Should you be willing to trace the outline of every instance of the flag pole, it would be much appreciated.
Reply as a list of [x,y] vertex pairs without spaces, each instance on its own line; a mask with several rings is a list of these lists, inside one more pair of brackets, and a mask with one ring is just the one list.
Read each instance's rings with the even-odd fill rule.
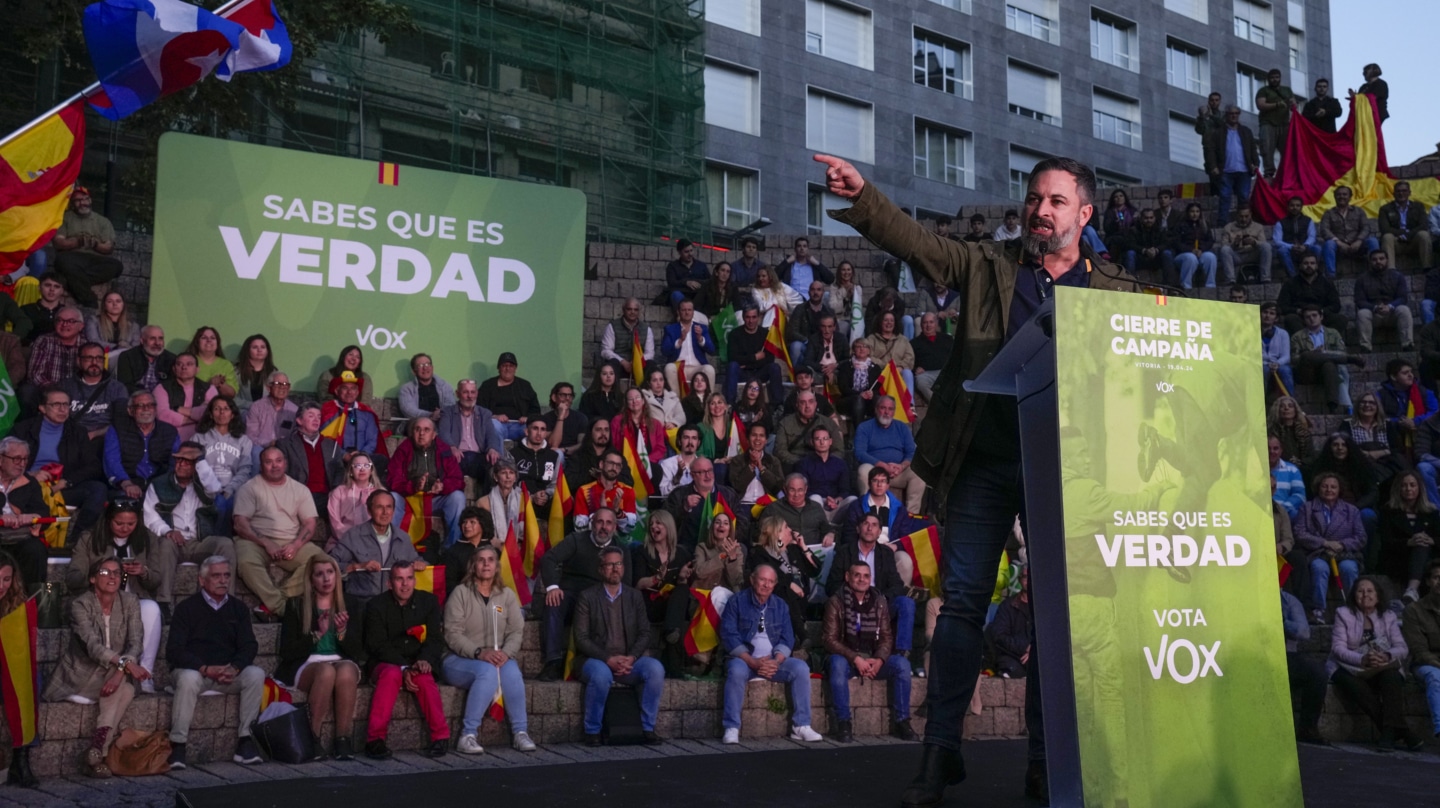
[[[40,125],[45,120],[59,113],[71,105],[95,95],[103,89],[100,82],[96,81],[27,123],[10,133],[0,138],[0,148]],[[230,0],[217,9],[213,13],[219,16],[251,0]]]

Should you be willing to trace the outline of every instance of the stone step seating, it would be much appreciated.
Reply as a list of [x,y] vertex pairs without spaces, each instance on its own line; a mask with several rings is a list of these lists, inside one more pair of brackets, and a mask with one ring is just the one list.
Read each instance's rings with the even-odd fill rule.
[[[538,744],[574,742],[582,740],[582,685],[577,682],[540,682],[534,678],[542,666],[540,621],[528,620],[519,662],[525,676],[530,735]],[[64,702],[40,705],[43,742],[31,758],[36,772],[41,777],[78,774],[80,757],[93,734],[98,707]],[[721,731],[722,682],[668,680],[656,731],[666,738],[719,738]],[[187,746],[188,760],[197,763],[228,760],[236,738],[238,696],[214,696],[200,699]],[[968,716],[966,731],[974,737],[1023,735],[1024,682],[996,679],[983,682],[984,712],[979,716]],[[786,685],[755,681],[749,686],[742,716],[742,738],[769,737],[788,733],[789,706]],[[882,735],[890,732],[888,691],[886,684],[856,681],[850,683],[855,732],[859,735]],[[136,696],[121,725],[146,730],[169,727],[171,697],[162,691],[170,678],[163,651],[167,628],[155,672],[159,693]],[[427,730],[412,698],[401,694],[389,735],[390,746],[397,750],[422,748],[428,741]],[[42,629],[36,645],[43,680],[53,670],[70,638],[69,629]],[[274,673],[281,626],[259,623],[254,627],[259,649],[255,664]],[[467,691],[441,684],[441,695],[453,738],[458,738]],[[823,680],[812,679],[812,727],[823,733],[830,731],[829,696]],[[509,745],[509,724],[485,719],[480,732],[481,745]],[[357,744],[362,744],[373,687],[361,685],[356,711]],[[176,577],[176,599],[195,593],[197,567],[183,564]],[[928,679],[912,678],[912,706],[923,703]],[[51,581],[63,579],[64,562],[50,564]],[[237,579],[236,595],[251,605],[256,601]],[[333,717],[321,736],[327,749],[334,732]],[[818,622],[806,626],[812,641],[821,636]],[[912,718],[917,732],[923,731],[924,718]],[[8,728],[0,728],[0,743],[8,743]],[[651,634],[658,649],[660,626]],[[304,703],[304,693],[295,693],[295,702]]]

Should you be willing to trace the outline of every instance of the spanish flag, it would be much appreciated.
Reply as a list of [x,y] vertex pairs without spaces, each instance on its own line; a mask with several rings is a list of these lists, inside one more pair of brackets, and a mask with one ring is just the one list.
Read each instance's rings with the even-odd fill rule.
[[628,430],[622,442],[622,450],[623,456],[632,476],[637,503],[645,501],[657,490],[651,479],[648,462],[642,459],[636,444],[637,436]]
[[632,374],[635,386],[644,388],[645,383],[645,365],[643,349],[638,328],[632,331],[632,346],[631,350]]
[[751,510],[752,518],[758,518],[766,506],[775,502],[777,500],[767,492],[757,499],[753,504]]
[[[1391,175],[1377,113],[1371,96],[1357,94],[1351,101],[1350,116],[1337,133],[1323,132],[1302,116],[1292,116],[1278,173],[1272,181],[1256,181],[1251,203],[1257,222],[1272,224],[1285,216],[1288,199],[1297,195],[1305,204],[1304,213],[1317,223],[1334,204],[1334,190],[1343,184],[1352,190],[1351,205],[1362,209],[1367,217],[1375,218],[1382,206],[1393,200],[1395,180]],[[1412,193],[1411,200],[1430,208],[1440,202],[1440,178],[1427,177],[1408,180]]]
[[35,739],[38,727],[39,684],[37,646],[37,601],[32,597],[0,619],[0,680],[5,718],[11,735],[11,745],[16,747],[31,744]]
[[746,439],[746,425],[732,409],[732,421],[728,444],[724,458],[737,456],[745,451]]
[[1329,559],[1329,564],[1331,571],[1331,581],[1335,587],[1340,593],[1343,599],[1347,596],[1344,587],[1343,582],[1336,558],[1332,556]]
[[777,305],[772,305],[773,316],[768,327],[764,350],[780,361],[792,380],[794,376],[794,371],[784,334],[786,323],[786,316],[783,310]]
[[690,388],[684,360],[677,360],[676,367],[677,396],[682,399],[690,395]]
[[9,272],[19,267],[28,255],[49,241],[62,223],[72,188],[78,177],[83,157],[85,137],[84,101],[80,100],[47,117],[26,132],[0,147],[0,272]]
[[429,592],[435,595],[442,609],[447,596],[446,575],[446,569],[444,565],[427,565],[425,569],[415,572],[415,586],[417,590]]
[[423,492],[417,492],[404,498],[408,507],[401,521],[401,529],[408,534],[414,546],[420,546],[430,532],[431,524],[433,497]]
[[530,605],[531,595],[524,569],[524,556],[514,531],[514,522],[510,523],[501,551],[500,568],[501,578],[505,585],[515,591],[522,606]]
[[892,359],[887,364],[880,375],[878,387],[881,393],[894,398],[897,404],[895,415],[896,420],[908,424],[912,423],[916,418],[913,407],[913,399],[911,393],[895,363]]
[[914,561],[911,585],[925,587],[935,598],[943,595],[941,569],[941,547],[937,527],[932,525],[899,539],[901,545]]
[[487,715],[498,723],[503,721],[505,717],[505,710],[503,696],[503,691],[497,676],[497,689],[494,697],[487,711]]
[[398,186],[399,178],[399,167],[397,163],[383,162],[378,163],[378,183],[383,185]]
[[293,703],[293,695],[287,688],[271,677],[267,677],[264,681],[262,688],[262,700],[261,707],[262,711],[274,703]]
[[[522,509],[524,524],[523,569],[526,577],[533,577],[539,573],[540,563],[547,549],[544,543],[538,524],[532,501],[523,482],[521,488]],[[552,510],[556,505],[552,501]]]
[[710,494],[706,495],[702,507],[700,530],[700,537],[702,541],[708,534],[709,528],[715,517],[722,514],[728,516],[733,526],[736,520],[736,516],[723,495],[713,490]]
[[1292,573],[1292,566],[1284,556],[1277,553],[1277,561],[1279,585],[1284,587]]
[[[569,486],[567,476],[561,473],[557,482],[555,498],[552,500],[548,523],[548,544],[556,544],[564,538],[566,517],[572,515],[574,507],[574,498]],[[539,559],[534,562],[538,565]]]
[[719,645],[718,629],[720,618],[710,598],[711,589],[690,588],[691,593],[697,604],[697,609],[689,625],[683,641],[686,651],[690,655],[711,651]]

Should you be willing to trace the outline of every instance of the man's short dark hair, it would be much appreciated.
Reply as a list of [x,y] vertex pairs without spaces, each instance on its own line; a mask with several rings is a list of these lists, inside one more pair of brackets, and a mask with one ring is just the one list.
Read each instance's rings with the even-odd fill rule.
[[1173,198],[1174,195],[1172,190],[1168,188],[1163,188],[1158,191],[1157,197],[1168,197]]
[[48,270],[40,275],[37,282],[42,284],[47,281],[52,281],[63,286],[65,285],[65,281],[64,277],[54,270]]
[[366,499],[366,507],[367,511],[372,507],[377,499],[382,496],[390,497],[392,501],[392,506],[396,501],[396,496],[386,489],[378,489],[371,492]]
[[808,246],[810,242],[807,236],[799,236],[794,239],[792,246],[798,246],[802,241]]
[[810,429],[810,435],[812,442],[815,435],[822,432],[833,439],[835,437],[829,427],[822,424],[818,424]]
[[1388,254],[1385,250],[1381,248],[1377,248],[1370,251],[1368,257],[1372,258],[1377,254],[1381,254],[1386,255],[1388,261]]
[[761,245],[758,239],[752,236],[748,236],[741,240],[741,247],[752,245],[759,249]]
[[410,359],[410,367],[413,373],[420,359],[424,358],[427,359],[432,359],[427,353],[417,353]]
[[318,402],[312,401],[308,401],[300,404],[297,408],[296,419],[302,416],[311,409],[323,412],[323,408]]
[[571,392],[574,393],[574,387],[570,382],[561,381],[553,385],[549,395],[551,399],[555,398],[563,389],[570,388]]
[[1303,204],[1304,203],[1303,198],[1297,195],[1292,195],[1291,197],[1287,198],[1286,202],[1287,206],[1292,202],[1299,201]]
[[682,238],[677,241],[675,246],[675,250],[677,254],[688,248],[693,246],[693,242],[687,239]]
[[1262,313],[1268,310],[1278,312],[1278,305],[1276,301],[1267,301],[1259,304],[1259,309]]
[[935,221],[937,225],[950,226],[953,222],[953,217],[943,214],[936,217]]
[[1018,218],[1019,214],[1018,210],[1014,209],[1007,209],[1004,214],[1004,218],[1014,217]]
[[392,560],[390,568],[390,579],[396,577],[396,572],[402,570],[413,570],[413,562],[406,560]]
[[1251,206],[1247,203],[1242,203],[1235,206],[1234,211],[1235,214],[1239,214],[1241,211],[1248,212],[1252,212]]
[[768,436],[769,432],[764,423],[757,421],[749,425],[746,430],[746,434],[748,435],[756,429],[758,428]]
[[1282,75],[1283,77],[1283,72],[1278,68],[1272,68],[1267,72],[1267,76]]
[[676,443],[678,444],[681,437],[688,432],[696,434],[697,439],[703,440],[703,434],[698,424],[693,423],[684,425],[678,428],[676,435]]
[[872,481],[878,476],[883,476],[888,480],[890,479],[890,475],[888,471],[882,467],[878,466],[872,467],[867,476],[867,483]]
[[625,460],[623,452],[617,449],[610,448],[606,450],[601,457],[601,462],[607,460],[612,456],[616,457],[621,463],[623,468],[625,464]]
[[1328,85],[1331,81],[1326,77],[1320,77],[1315,80],[1315,84],[1319,84],[1323,82]]
[[622,557],[622,562],[626,552],[618,546],[611,544],[601,549],[598,554],[598,557],[603,560],[605,557],[613,555],[618,555]]
[[[865,522],[868,519],[873,519],[878,523],[881,521],[879,515],[873,511],[863,513],[859,521],[861,523]],[[865,563],[864,561],[859,563]]]
[[1231,286],[1230,292],[1233,296],[1237,292],[1248,299],[1248,291],[1245,286],[1237,283]]
[[1385,370],[1387,378],[1393,378],[1404,368],[1409,367],[1413,370],[1414,364],[1410,361],[1403,358],[1396,358],[1387,362]]
[[1033,167],[1029,184],[1032,188],[1036,180],[1041,174],[1051,171],[1062,171],[1071,175],[1077,184],[1080,205],[1091,204],[1096,195],[1096,180],[1093,170],[1072,158],[1060,157],[1052,157],[1040,161]]
[[985,215],[980,213],[975,213],[970,216],[969,220],[971,224],[979,223],[980,224],[987,224],[987,219]]
[[1312,311],[1323,314],[1323,309],[1318,304],[1310,303],[1300,306],[1300,312],[1302,316],[1311,312]]

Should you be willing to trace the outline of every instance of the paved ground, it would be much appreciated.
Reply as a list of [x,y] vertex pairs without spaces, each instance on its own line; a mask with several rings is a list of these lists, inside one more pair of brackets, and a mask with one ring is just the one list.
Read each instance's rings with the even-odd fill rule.
[[[657,759],[666,757],[844,747],[827,739],[816,744],[802,744],[780,738],[752,740],[726,747],[717,740],[672,740],[659,747],[604,747],[593,749],[576,744],[551,745],[529,755],[506,748],[489,748],[483,756],[465,756],[454,753],[435,761],[411,751],[398,752],[393,760],[378,762],[362,759],[350,762],[325,761],[301,765],[267,763],[248,767],[227,763],[203,764],[187,770],[148,778],[116,778],[102,782],[80,777],[45,780],[37,791],[0,785],[0,806],[43,806],[47,808],[70,808],[74,806],[145,806],[169,808],[175,805],[175,793],[178,789],[310,777],[342,777],[414,774],[427,772],[624,760]],[[1301,747],[1302,767],[1307,773],[1307,793],[1317,769],[1342,774],[1350,784],[1363,787],[1367,774],[1376,774],[1374,786],[1379,789],[1386,780],[1394,787],[1396,777],[1414,781],[1430,794],[1440,757],[1432,754],[1378,753],[1367,747],[1343,744],[1329,750]],[[855,745],[897,745],[903,742],[887,737],[858,738]]]

